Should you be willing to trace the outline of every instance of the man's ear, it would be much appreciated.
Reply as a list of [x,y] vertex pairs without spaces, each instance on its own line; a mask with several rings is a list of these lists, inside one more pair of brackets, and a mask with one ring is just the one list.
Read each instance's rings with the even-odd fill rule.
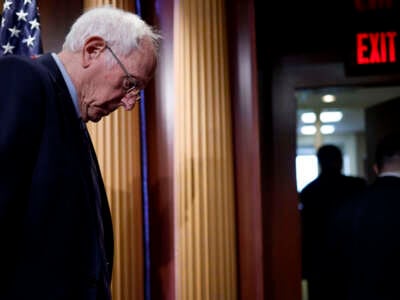
[[100,54],[106,47],[106,43],[104,39],[98,36],[93,36],[88,38],[85,42],[82,52],[82,59],[83,67],[85,68],[89,66],[92,62],[93,60],[97,58]]
[[373,164],[373,169],[376,175],[380,174],[379,173],[379,170],[377,164]]

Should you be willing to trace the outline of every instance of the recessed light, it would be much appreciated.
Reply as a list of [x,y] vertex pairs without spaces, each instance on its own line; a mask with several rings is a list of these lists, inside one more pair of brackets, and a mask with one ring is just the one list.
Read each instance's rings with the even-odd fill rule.
[[319,118],[322,121],[320,122],[326,123],[339,122],[343,117],[343,113],[340,111],[325,111],[320,113]]
[[307,124],[314,123],[315,123],[317,118],[316,119],[316,114],[313,112],[304,112],[306,113],[302,113],[301,118],[302,122]]
[[320,127],[320,131],[321,133],[326,135],[331,134],[335,132],[335,126],[333,125],[323,125]]
[[330,94],[326,94],[322,96],[322,101],[325,103],[331,103],[336,101],[336,97],[334,95]]
[[313,125],[304,125],[306,126],[302,126],[300,130],[303,135],[312,135],[316,133],[316,131],[317,131],[315,126]]

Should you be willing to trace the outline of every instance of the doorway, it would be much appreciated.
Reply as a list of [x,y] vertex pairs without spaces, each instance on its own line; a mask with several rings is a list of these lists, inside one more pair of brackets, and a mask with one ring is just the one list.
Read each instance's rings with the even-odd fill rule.
[[317,88],[303,88],[294,90],[297,105],[296,152],[296,181],[297,190],[301,191],[303,187],[317,177],[319,171],[316,156],[317,149],[324,144],[333,144],[339,147],[343,154],[343,174],[351,176],[357,176],[369,179],[371,161],[367,159],[366,122],[366,110],[390,100],[400,98],[400,86],[332,86]]
[[[376,102],[364,103],[362,109],[374,104],[388,100],[394,96],[400,94],[400,88],[398,84],[400,76],[395,74],[384,76],[366,76],[352,77],[346,76],[343,62],[339,59],[331,56],[314,58],[306,55],[298,55],[296,56],[288,56],[281,58],[274,86],[274,97],[276,105],[276,111],[282,111],[282,116],[277,116],[286,122],[286,126],[291,126],[293,134],[287,135],[292,139],[285,142],[292,145],[293,154],[288,153],[287,158],[292,160],[294,165],[297,155],[308,156],[314,166],[314,171],[307,175],[309,179],[317,174],[315,167],[315,148],[316,142],[315,137],[304,137],[300,140],[300,116],[301,110],[311,108],[304,103],[300,105],[300,99],[304,99],[304,93],[308,97],[312,97],[321,102],[321,94],[327,92],[345,95],[339,96],[350,109],[356,109],[356,102],[365,102],[366,96]],[[337,143],[346,154],[345,163],[345,172],[349,174],[367,176],[365,161],[366,156],[365,127],[365,112],[348,111],[342,114],[343,122],[346,115],[353,121],[359,120],[353,126],[357,125],[358,129],[353,131],[351,139],[338,138],[339,131],[343,137],[351,133],[344,133],[339,127],[335,128],[337,134],[327,134],[321,137],[323,141]],[[288,178],[294,178],[293,186],[297,193],[299,189],[297,172],[298,168],[288,169]],[[293,200],[298,204],[296,194],[292,193]],[[299,258],[301,257],[301,241],[298,248]],[[303,292],[303,299],[307,299],[307,294]],[[290,118],[296,119],[296,122],[291,122]],[[299,215],[293,217],[300,221]],[[307,285],[302,285],[305,291]],[[303,185],[308,180],[303,180]],[[336,108],[332,104],[330,108]],[[299,221],[296,226],[300,227]]]

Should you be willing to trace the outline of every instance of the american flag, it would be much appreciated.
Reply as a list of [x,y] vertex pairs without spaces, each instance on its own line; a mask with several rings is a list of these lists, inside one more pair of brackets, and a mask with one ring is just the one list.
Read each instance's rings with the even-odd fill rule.
[[36,4],[36,0],[5,0],[3,4],[3,8],[0,31],[0,55],[4,55],[15,54],[29,56],[33,57],[42,53],[43,52],[42,47],[39,15],[38,8]]

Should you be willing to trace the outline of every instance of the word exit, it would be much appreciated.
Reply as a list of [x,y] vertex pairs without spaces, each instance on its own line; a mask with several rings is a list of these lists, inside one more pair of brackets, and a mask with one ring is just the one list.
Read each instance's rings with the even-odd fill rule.
[[398,34],[394,30],[389,32],[358,33],[356,35],[356,54],[357,64],[380,64],[395,63],[397,62],[396,51],[396,39]]

